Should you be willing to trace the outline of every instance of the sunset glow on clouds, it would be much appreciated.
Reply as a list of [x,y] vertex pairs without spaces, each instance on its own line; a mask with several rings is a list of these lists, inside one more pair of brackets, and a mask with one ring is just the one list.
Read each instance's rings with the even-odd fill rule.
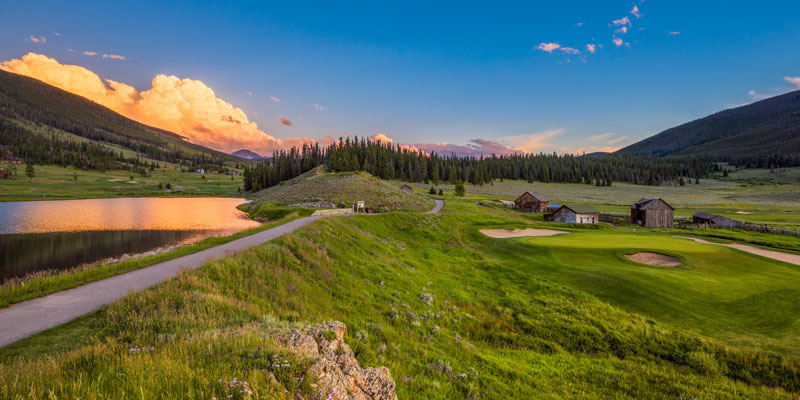
[[261,154],[267,154],[276,149],[285,148],[306,143],[314,143],[313,139],[303,138],[278,139],[259,129],[256,123],[249,121],[244,111],[217,97],[213,90],[200,81],[188,79],[180,79],[174,76],[158,75],[152,81],[152,88],[141,92],[132,86],[108,79],[104,82],[97,74],[81,66],[61,64],[54,59],[38,54],[30,53],[20,58],[0,63],[0,69],[37,79],[66,91],[82,96],[136,121],[183,135],[191,142],[228,152],[246,148]]

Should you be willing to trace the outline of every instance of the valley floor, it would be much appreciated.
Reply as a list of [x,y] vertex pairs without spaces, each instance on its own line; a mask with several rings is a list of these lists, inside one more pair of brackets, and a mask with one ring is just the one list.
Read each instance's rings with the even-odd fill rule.
[[[475,195],[464,199],[450,198],[440,214],[398,212],[375,216],[336,217],[317,221],[287,236],[192,270],[143,292],[134,293],[86,317],[0,349],[0,391],[12,398],[232,397],[218,381],[244,380],[254,392],[248,398],[292,398],[306,380],[295,366],[304,362],[272,338],[274,332],[332,320],[344,321],[348,328],[345,338],[362,366],[388,366],[402,398],[791,398],[800,392],[800,295],[800,267],[755,256],[734,249],[672,237],[672,232],[637,230],[635,238],[627,227],[547,225],[522,212],[476,204],[482,197]],[[480,229],[543,228],[568,231],[563,235],[498,239],[484,236]],[[624,255],[644,251],[671,255],[683,261],[677,268],[648,266],[628,260]],[[269,363],[271,357],[287,358],[285,371]]]

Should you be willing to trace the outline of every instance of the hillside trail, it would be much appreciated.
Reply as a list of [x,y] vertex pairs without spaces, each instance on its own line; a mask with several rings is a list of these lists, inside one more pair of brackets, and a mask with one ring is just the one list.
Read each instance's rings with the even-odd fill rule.
[[716,245],[728,247],[736,249],[772,259],[797,265],[800,265],[800,255],[769,250],[764,249],[754,246],[736,243],[717,243],[693,237],[685,236],[674,236],[677,237],[692,240],[699,243]]
[[[0,347],[4,346],[83,316],[124,297],[131,291],[139,292],[174,277],[182,269],[196,269],[211,261],[228,256],[291,233],[325,216],[315,215],[294,220],[282,225],[220,245],[146,267],[93,282],[73,288],[16,304],[0,310]],[[442,200],[435,200],[435,206],[424,214],[434,214],[440,212],[445,204]]]

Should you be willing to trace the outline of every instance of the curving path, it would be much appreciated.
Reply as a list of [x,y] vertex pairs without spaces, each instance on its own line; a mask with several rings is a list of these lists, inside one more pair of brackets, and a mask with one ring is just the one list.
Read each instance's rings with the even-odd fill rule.
[[433,208],[425,213],[426,214],[434,214],[440,212],[443,208],[444,204],[444,200],[434,200],[435,204]]
[[677,237],[692,240],[699,243],[718,245],[732,248],[758,255],[764,257],[772,259],[797,265],[800,265],[800,255],[769,250],[764,249],[754,246],[736,243],[717,243],[693,237],[683,236],[675,236]]
[[295,231],[300,228],[323,217],[318,215],[298,219],[279,226],[214,247],[147,267],[97,281],[77,287],[13,305],[0,310],[0,347],[62,324],[94,311],[125,296],[130,290],[141,291],[164,281],[176,275],[178,271],[184,268],[196,269],[210,261],[228,256]]

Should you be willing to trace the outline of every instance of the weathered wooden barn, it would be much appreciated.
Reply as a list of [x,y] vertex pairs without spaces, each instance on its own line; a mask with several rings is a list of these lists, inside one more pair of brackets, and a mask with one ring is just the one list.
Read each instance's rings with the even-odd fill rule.
[[674,208],[662,199],[658,198],[649,198],[645,197],[636,202],[631,208],[631,221],[646,227],[661,227],[672,228],[674,225]]
[[407,193],[411,193],[413,192],[413,188],[408,185],[406,185],[404,184],[399,187],[400,190]]
[[529,211],[534,213],[545,212],[549,203],[549,200],[541,194],[537,192],[530,192],[526,191],[514,201],[516,210]]
[[693,224],[703,226],[717,228],[740,228],[744,227],[744,223],[742,222],[718,215],[702,212],[698,212],[693,215]]
[[569,223],[590,224],[599,223],[599,211],[588,205],[562,205],[552,216],[552,221],[554,222]]

